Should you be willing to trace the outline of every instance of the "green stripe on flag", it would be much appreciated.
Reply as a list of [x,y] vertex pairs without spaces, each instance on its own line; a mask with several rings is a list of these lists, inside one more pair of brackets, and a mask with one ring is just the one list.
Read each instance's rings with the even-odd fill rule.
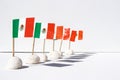
[[35,28],[34,34],[34,38],[40,38],[41,25],[41,23],[36,23]]
[[18,36],[19,23],[19,19],[14,19],[12,24],[13,28],[13,32],[12,36],[13,38],[17,38]]

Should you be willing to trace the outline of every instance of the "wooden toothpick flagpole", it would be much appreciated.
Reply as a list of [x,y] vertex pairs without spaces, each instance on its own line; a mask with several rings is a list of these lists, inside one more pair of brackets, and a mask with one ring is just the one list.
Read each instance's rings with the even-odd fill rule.
[[14,58],[15,55],[14,48],[15,42],[13,37],[12,42],[12,55]]
[[43,55],[45,51],[45,40],[44,38],[43,45]]
[[69,40],[69,46],[68,48],[70,51],[71,47],[71,42]]
[[62,45],[63,41],[63,39],[61,39],[59,50],[61,52]]
[[35,41],[35,37],[33,40],[32,51],[32,55],[34,55],[34,51]]
[[54,51],[55,39],[53,39],[53,51]]

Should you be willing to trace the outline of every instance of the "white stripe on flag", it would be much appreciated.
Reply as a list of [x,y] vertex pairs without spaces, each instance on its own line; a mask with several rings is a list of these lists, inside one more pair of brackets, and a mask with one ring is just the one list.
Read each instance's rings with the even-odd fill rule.
[[[26,19],[25,18],[21,18],[20,20],[19,18],[19,26],[18,33],[18,37],[24,37],[25,31],[25,27]],[[22,25],[23,25],[23,26],[22,27]]]
[[46,39],[47,32],[47,28],[46,25],[42,24],[40,34],[40,39]]

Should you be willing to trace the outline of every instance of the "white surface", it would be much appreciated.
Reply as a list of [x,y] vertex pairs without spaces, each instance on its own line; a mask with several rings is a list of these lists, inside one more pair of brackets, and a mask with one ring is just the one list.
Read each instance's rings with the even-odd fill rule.
[[[84,53],[75,53],[75,55],[72,55],[72,57],[68,59],[61,59],[58,61],[50,61],[46,63],[30,65],[24,63],[24,59],[31,54],[26,53],[22,54],[16,54],[16,56],[18,56],[23,60],[23,64],[24,66],[28,66],[30,67],[25,67],[21,69],[17,70],[5,70],[4,68],[8,60],[11,55],[6,53],[2,54],[1,52],[0,55],[0,80],[34,80],[32,79],[39,80],[74,80],[72,79],[77,80],[120,80],[120,75],[119,77],[120,71],[120,53],[93,53],[88,52]],[[39,55],[41,54],[36,54]]]
[[[42,26],[47,26],[47,23],[50,22],[55,22],[57,26],[58,25],[62,25],[65,27],[69,27],[76,30],[81,29],[84,31],[84,40],[82,41],[75,41],[77,42],[72,44],[72,49],[76,51],[101,51],[107,51],[120,52],[120,36],[119,38],[120,30],[120,0],[0,0],[0,38],[1,36],[0,43],[0,51],[8,51],[12,50],[11,44],[12,40],[11,38],[12,34],[12,25],[11,23],[13,18],[23,18],[21,19],[28,17],[35,17],[37,22],[42,22]],[[19,39],[21,38],[17,39],[16,40],[15,50],[18,51],[32,51],[32,43],[33,39],[30,38],[26,39]],[[35,51],[42,51],[42,47],[43,41],[44,40],[36,39],[36,42]],[[50,40],[46,41],[46,51],[50,51],[52,46],[52,41],[48,41]],[[64,50],[68,49],[68,42],[66,41],[63,42],[62,51],[66,51]],[[60,41],[56,41],[56,45],[55,50],[58,50],[59,48]],[[76,46],[77,44],[77,48]]]

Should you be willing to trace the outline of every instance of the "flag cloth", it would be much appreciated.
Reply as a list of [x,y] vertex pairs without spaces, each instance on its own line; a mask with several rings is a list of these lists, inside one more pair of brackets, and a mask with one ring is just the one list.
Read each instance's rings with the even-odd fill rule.
[[[25,26],[25,19],[21,18],[22,19],[13,19],[12,24],[13,28],[11,29],[13,29],[13,33],[11,34],[13,34],[13,38],[18,38],[18,36],[20,37],[24,37],[25,28],[24,24]],[[19,34],[20,35],[18,35],[18,34]]]
[[19,23],[19,19],[14,19],[12,22],[13,29],[12,27],[13,31],[12,29],[12,36],[13,38],[17,38],[18,37],[18,33]]
[[55,25],[54,23],[48,23],[47,34],[46,38],[49,39],[54,39],[54,37]]
[[40,39],[46,39],[47,29],[46,25],[43,24],[41,28],[40,35]]
[[25,37],[33,37],[34,25],[34,18],[26,18],[26,22],[25,31]]
[[56,35],[56,39],[62,39],[63,35],[63,26],[57,26]]
[[70,28],[64,28],[63,39],[64,40],[68,40],[70,36]]
[[25,25],[26,19],[24,18],[20,18],[19,21],[19,26],[18,33],[18,37],[22,38],[21,37],[23,38],[24,37],[25,29]]
[[72,30],[71,34],[70,41],[75,42],[75,39],[77,35],[77,31]]
[[[26,18],[26,20],[24,19],[13,19],[12,22],[12,28],[13,26],[12,31],[12,36],[13,38],[24,37],[32,37],[33,36],[34,22],[34,18]],[[26,25],[26,26],[25,27],[25,25]],[[26,29],[26,27],[27,27],[27,28]]]
[[34,36],[34,38],[40,38],[41,25],[42,24],[37,22],[35,25]]
[[80,30],[78,32],[78,40],[82,40],[83,38],[83,32],[84,31]]

